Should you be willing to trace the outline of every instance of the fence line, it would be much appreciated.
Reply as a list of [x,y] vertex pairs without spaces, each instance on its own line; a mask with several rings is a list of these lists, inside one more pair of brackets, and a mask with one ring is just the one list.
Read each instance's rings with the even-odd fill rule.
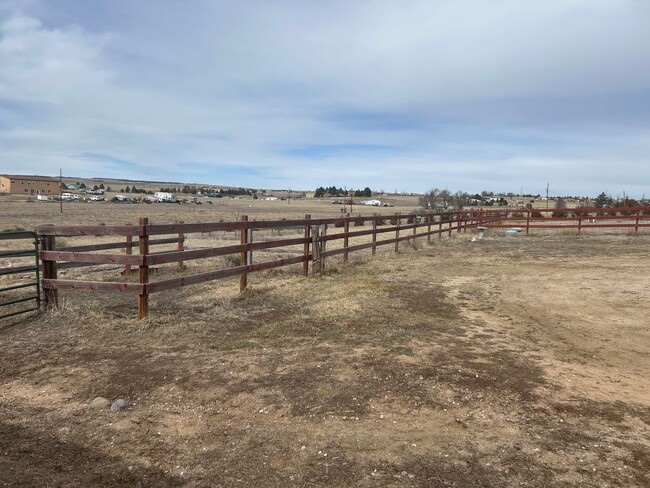
[[[59,290],[117,291],[138,294],[138,318],[145,318],[149,313],[148,296],[153,293],[213,280],[236,276],[240,276],[240,291],[246,291],[248,274],[289,265],[302,264],[302,275],[308,276],[310,262],[312,274],[324,272],[327,258],[343,254],[343,262],[347,262],[350,253],[370,249],[374,255],[379,246],[394,245],[395,252],[399,252],[400,243],[426,237],[429,243],[433,234],[441,238],[444,233],[465,232],[469,229],[507,228],[517,224],[525,229],[526,233],[531,229],[577,228],[579,232],[583,229],[598,227],[628,227],[638,229],[650,226],[643,216],[650,218],[650,206],[618,209],[541,209],[465,210],[453,212],[434,212],[352,217],[348,214],[335,218],[313,219],[307,214],[304,219],[265,221],[253,221],[244,216],[233,222],[152,224],[146,219],[140,219],[139,225],[117,226],[41,226],[37,230],[42,242],[41,258],[43,265],[42,285],[46,304],[54,307],[57,303]],[[132,267],[138,267],[138,282],[93,281],[58,279],[57,269],[85,265],[116,264],[125,266],[125,275]],[[180,266],[189,261],[229,255],[237,256],[236,266],[150,282],[150,267],[176,263]],[[184,246],[187,235],[216,231],[237,232],[239,244],[188,250]],[[60,250],[56,248],[56,236],[106,236],[110,235],[125,237],[124,243],[70,247]],[[299,232],[301,237],[255,241],[255,231],[288,229]],[[253,262],[255,252],[282,248],[295,256],[257,263]],[[150,245],[178,243],[177,250],[151,253]],[[125,249],[123,254],[92,254],[95,250]],[[371,229],[350,230],[350,226],[362,226],[371,223]],[[354,243],[350,240],[370,236],[370,242]],[[328,249],[328,243],[340,242],[342,247]],[[609,223],[612,219],[634,221],[630,223]],[[174,238],[150,238],[176,233]],[[332,228],[341,228],[341,232],[327,232]],[[131,252],[136,246],[140,249],[138,255]],[[551,217],[543,217],[544,213],[555,212]]]
[[[527,209],[508,209],[505,216],[499,219],[501,223],[483,222],[483,210],[463,210],[464,220],[473,219],[477,220],[477,224],[471,227],[481,226],[485,228],[509,228],[516,224],[525,229],[525,233],[529,234],[530,229],[577,229],[579,234],[583,229],[596,228],[634,228],[636,233],[642,228],[650,227],[650,222],[642,222],[642,219],[650,219],[650,206],[637,206],[633,207],[600,208],[588,207],[556,209],[552,208],[545,209],[541,208]],[[600,222],[600,221],[619,221],[615,223]],[[542,215],[551,213],[550,217]]]
[[[308,214],[303,220],[251,221],[244,215],[238,222],[231,222],[153,225],[143,218],[137,226],[40,226],[38,231],[44,244],[40,255],[44,271],[42,283],[47,306],[57,305],[58,290],[120,291],[139,294],[138,318],[148,316],[148,294],[226,277],[240,276],[240,292],[247,288],[247,275],[251,273],[301,263],[303,276],[309,275],[309,263],[312,262],[312,273],[323,272],[327,258],[342,254],[346,262],[350,253],[370,248],[375,252],[377,247],[393,244],[397,253],[400,242],[426,237],[430,240],[431,235],[454,230],[460,231],[470,220],[460,212],[423,214],[397,214],[393,216],[352,217],[348,215],[336,218],[312,219]],[[149,280],[149,267],[228,255],[239,255],[239,266],[153,282]],[[92,281],[61,279],[57,278],[57,269],[73,266],[111,264],[124,265],[127,271],[132,266],[139,268],[138,282]],[[214,231],[234,231],[239,233],[240,244],[201,249],[185,250],[183,244],[188,234]],[[125,244],[102,244],[87,246],[67,247],[62,250],[56,249],[56,236],[120,235],[126,238]],[[254,251],[302,246],[295,256],[253,264]],[[298,230],[302,228],[302,237],[254,241],[254,231],[273,229],[289,229]],[[178,242],[178,250],[155,253],[149,252],[149,245]],[[125,254],[106,253],[97,254],[92,251],[124,248]],[[373,242],[351,244],[350,240],[370,235]],[[342,248],[327,250],[327,242],[342,241]],[[373,223],[370,230],[350,230],[350,224],[358,226]],[[153,240],[149,237],[174,233],[179,237]],[[327,234],[327,228],[342,227],[342,232]],[[381,240],[376,237],[388,233],[395,233],[394,237]],[[495,218],[497,213],[483,213],[483,219]],[[391,223],[388,227],[380,228],[389,218]],[[137,245],[139,253],[134,255],[131,250]],[[431,229],[434,221],[439,223],[438,229]],[[411,233],[403,232],[410,229]]]

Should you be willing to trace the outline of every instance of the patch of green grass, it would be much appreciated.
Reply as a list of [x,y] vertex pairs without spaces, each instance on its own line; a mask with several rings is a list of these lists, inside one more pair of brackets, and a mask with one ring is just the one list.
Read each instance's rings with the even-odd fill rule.
[[258,345],[254,343],[248,341],[242,340],[236,340],[232,341],[228,341],[216,344],[215,344],[213,348],[223,351],[230,351],[250,349],[254,349],[258,347]]

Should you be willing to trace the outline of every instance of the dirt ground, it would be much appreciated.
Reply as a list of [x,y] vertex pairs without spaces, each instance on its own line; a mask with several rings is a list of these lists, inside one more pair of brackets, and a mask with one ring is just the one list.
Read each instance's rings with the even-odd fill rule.
[[[650,235],[556,234],[507,237],[492,230],[484,240],[471,243],[469,233],[404,247],[400,254],[355,255],[347,266],[333,260],[322,277],[302,278],[293,268],[249,276],[250,292],[239,296],[234,281],[213,282],[151,296],[151,319],[136,321],[134,296],[73,292],[63,294],[60,310],[0,322],[0,486],[124,486],[415,487],[547,486],[640,487],[650,486],[650,261]],[[97,396],[129,401],[128,409],[118,412],[88,407]]]

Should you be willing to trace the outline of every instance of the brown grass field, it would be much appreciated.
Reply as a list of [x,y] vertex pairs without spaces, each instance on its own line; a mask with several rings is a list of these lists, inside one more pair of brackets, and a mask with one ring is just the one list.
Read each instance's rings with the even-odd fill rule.
[[[240,296],[236,279],[210,282],[150,296],[151,318],[137,321],[134,295],[62,292],[60,309],[0,321],[0,486],[260,487],[574,487],[644,487],[650,485],[650,261],[650,233],[547,231],[509,237],[494,229],[482,241],[471,242],[471,233],[414,242],[395,255],[388,247],[373,257],[369,253],[352,254],[347,266],[332,258],[323,276],[303,278],[296,267],[249,275],[249,292]],[[156,223],[233,220],[242,214],[262,218],[338,215],[338,207],[321,202],[229,200],[213,205],[67,204],[61,216],[57,204],[0,199],[1,229],[32,229],[39,224],[124,224],[146,216]],[[127,399],[130,407],[118,413],[88,407],[96,396]],[[415,210],[416,199],[405,197],[392,209],[365,208],[366,213]]]

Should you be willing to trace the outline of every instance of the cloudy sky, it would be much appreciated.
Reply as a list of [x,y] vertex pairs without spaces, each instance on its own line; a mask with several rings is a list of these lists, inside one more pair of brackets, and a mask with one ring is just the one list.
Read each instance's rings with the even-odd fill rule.
[[552,194],[594,195],[606,190],[611,194],[650,195],[650,0],[446,0],[240,0],[0,0],[0,173],[63,175],[191,182],[266,188],[312,189],[318,186],[370,187],[375,190],[420,192],[435,187],[474,192],[483,190],[543,193],[548,181]]

